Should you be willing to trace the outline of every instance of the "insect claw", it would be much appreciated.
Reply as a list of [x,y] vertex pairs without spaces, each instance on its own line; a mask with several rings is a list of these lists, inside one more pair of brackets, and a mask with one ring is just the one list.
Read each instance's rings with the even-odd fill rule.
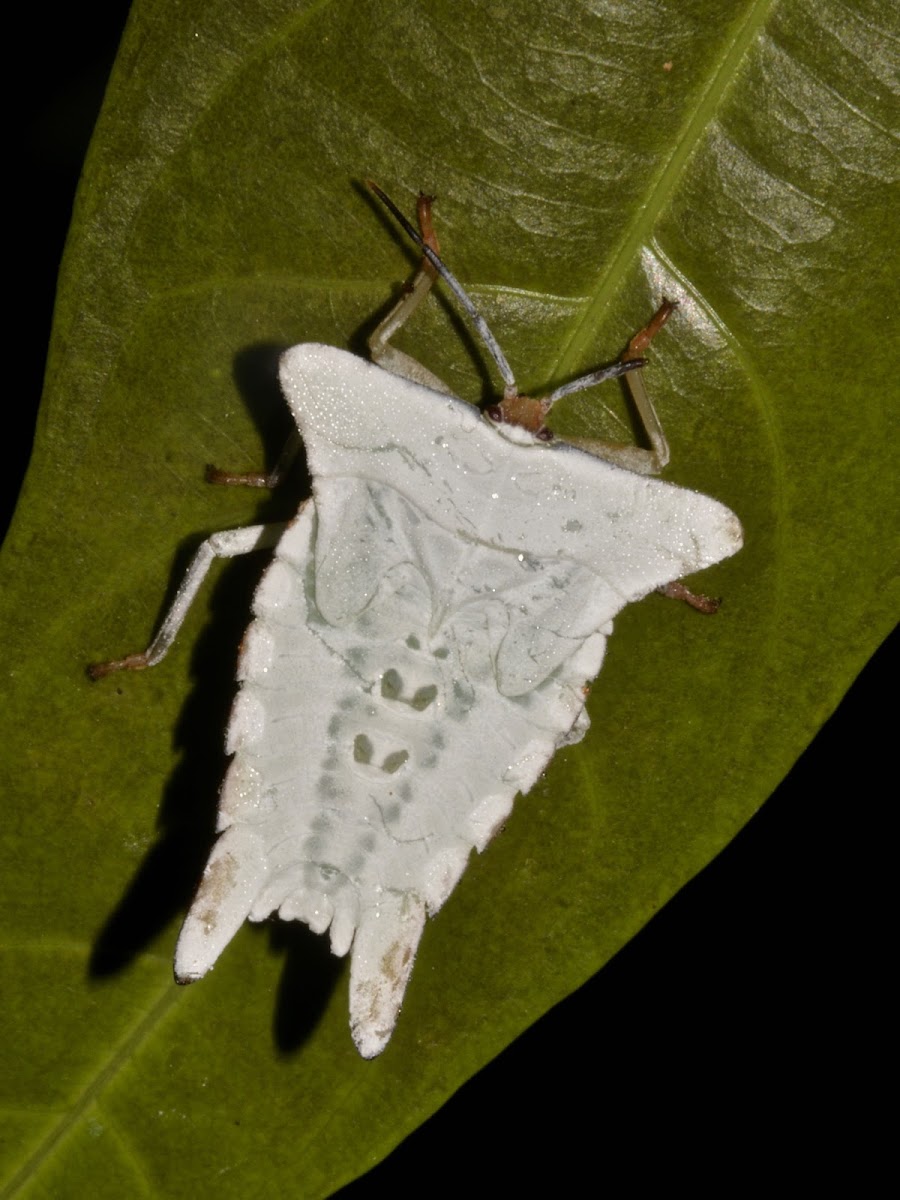
[[87,674],[92,680],[97,681],[115,672],[122,670],[140,670],[145,669],[150,665],[146,653],[128,655],[124,659],[92,664],[87,667]]
[[668,598],[683,601],[695,610],[705,615],[714,615],[718,610],[722,602],[721,598],[715,598],[691,591],[682,581],[674,581],[657,588],[658,593]]

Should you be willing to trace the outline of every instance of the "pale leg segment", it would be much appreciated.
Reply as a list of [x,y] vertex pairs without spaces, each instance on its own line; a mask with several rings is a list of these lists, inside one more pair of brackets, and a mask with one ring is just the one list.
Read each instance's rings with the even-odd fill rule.
[[[390,340],[413,315],[429,294],[437,275],[436,269],[424,258],[414,277],[403,289],[403,293],[369,337],[367,343],[372,361],[389,372],[446,395],[454,394],[446,384],[419,362],[390,344]],[[431,215],[433,198],[420,193],[417,205],[417,216],[422,239],[436,254],[440,253]]]
[[391,373],[446,395],[453,395],[452,390],[427,368],[409,355],[390,344],[390,340],[410,318],[428,294],[433,284],[433,269],[428,264],[421,267],[398,301],[376,328],[368,339],[369,352],[373,362]]
[[[651,448],[608,442],[595,439],[567,439],[572,444],[604,460],[639,474],[655,475],[661,472],[670,460],[669,446],[657,414],[644,384],[643,370],[639,368],[623,376],[642,427]],[[644,352],[677,306],[674,302],[664,301],[645,327],[633,336],[620,360],[626,362],[642,357]]]
[[116,660],[90,665],[88,674],[95,680],[119,670],[139,670],[156,665],[169,650],[212,564],[216,559],[236,557],[258,550],[269,549],[275,547],[288,525],[287,521],[222,531],[206,539],[197,550],[157,633],[145,651]]

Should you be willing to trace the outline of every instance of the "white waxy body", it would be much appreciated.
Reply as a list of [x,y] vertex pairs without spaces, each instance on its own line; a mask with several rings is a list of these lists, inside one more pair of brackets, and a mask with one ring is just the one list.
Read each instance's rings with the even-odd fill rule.
[[447,900],[474,849],[482,850],[510,812],[516,794],[530,789],[558,747],[581,739],[588,728],[584,690],[600,669],[612,619],[628,602],[736,553],[742,543],[738,518],[714,499],[613,466],[570,446],[546,443],[515,427],[491,425],[473,408],[332,347],[300,344],[282,356],[281,383],[306,447],[314,494],[281,539],[257,591],[239,668],[240,688],[227,734],[232,760],[220,797],[219,837],[177,944],[175,970],[184,982],[205,975],[245,919],[260,920],[275,912],[329,933],[335,954],[351,953],[351,1026],[359,1051],[368,1058],[380,1052],[392,1034],[425,920]]

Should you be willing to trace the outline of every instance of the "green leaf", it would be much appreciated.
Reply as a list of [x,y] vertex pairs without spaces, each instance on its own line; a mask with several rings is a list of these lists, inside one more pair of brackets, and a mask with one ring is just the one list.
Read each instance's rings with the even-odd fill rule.
[[[639,4],[333,2],[162,3],[135,3],[84,172],[64,263],[35,454],[3,556],[2,626],[7,640],[4,1005],[12,1030],[3,1071],[11,1195],[325,1196],[373,1165],[528,1025],[597,970],[747,822],[827,717],[897,614],[896,548],[889,525],[898,446],[888,407],[897,368],[880,339],[897,241],[885,228],[892,178],[890,33],[880,4],[737,5],[683,4],[670,14]],[[540,388],[614,357],[664,293],[682,300],[678,315],[654,344],[649,379],[674,450],[668,477],[727,501],[745,523],[745,551],[696,582],[726,602],[713,620],[653,597],[622,614],[589,704],[593,726],[584,742],[561,753],[427,930],[395,1037],[380,1060],[360,1061],[348,1036],[345,969],[302,927],[245,927],[204,982],[176,990],[169,965],[177,927],[210,845],[236,651],[259,563],[228,564],[198,604],[168,660],[152,672],[88,684],[85,663],[142,648],[190,552],[209,531],[291,513],[297,502],[205,486],[204,463],[247,469],[273,457],[288,424],[270,374],[277,348],[305,340],[356,348],[414,261],[359,186],[370,175],[409,210],[419,188],[435,193],[443,254],[477,299],[525,385]],[[403,346],[474,401],[488,388],[478,350],[445,305],[435,301],[404,335]],[[621,437],[629,422],[612,389],[569,403],[558,430]]]

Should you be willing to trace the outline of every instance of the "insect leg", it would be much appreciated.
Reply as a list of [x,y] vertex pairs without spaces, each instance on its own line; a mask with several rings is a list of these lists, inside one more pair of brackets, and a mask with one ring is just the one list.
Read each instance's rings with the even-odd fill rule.
[[[660,473],[670,460],[670,450],[657,414],[644,384],[643,368],[628,371],[624,378],[637,414],[651,448],[608,442],[595,439],[568,439],[572,444],[614,464],[640,474],[653,475]],[[675,309],[676,303],[665,300],[647,325],[634,335],[620,358],[620,362],[627,363],[641,358],[643,353]]]
[[287,526],[286,522],[227,530],[213,535],[204,541],[196,552],[177,591],[174,599],[150,645],[144,652],[130,655],[118,660],[94,664],[88,667],[88,675],[95,680],[119,670],[139,670],[156,665],[166,654],[173,642],[202,583],[215,559],[235,557],[257,550],[271,548],[276,545]]
[[[627,386],[651,447],[647,473],[658,474],[669,462],[670,450],[658,417],[644,385],[643,372],[639,370],[625,376]],[[626,350],[621,357],[621,361],[630,361],[641,356],[675,309],[677,303],[664,300],[648,324],[631,339]]]
[[[411,317],[428,295],[437,276],[437,270],[424,256],[416,273],[410,282],[406,284],[400,297],[368,338],[369,354],[375,363],[394,374],[445,394],[453,394],[446,384],[415,359],[391,345],[390,340]],[[417,204],[417,216],[423,242],[439,254],[439,248],[431,217],[433,197],[420,193]]]
[[279,485],[291,469],[302,448],[302,440],[298,431],[294,430],[289,436],[272,471],[268,473],[238,473],[220,469],[210,464],[206,465],[205,478],[207,482],[222,485],[251,487],[273,489]]
[[[392,214],[403,229],[422,250],[424,257],[435,271],[440,274],[462,308],[466,312],[495,363],[504,382],[504,399],[511,399],[518,396],[518,389],[510,365],[486,322],[454,274],[450,271],[426,236],[417,232],[394,203],[373,180],[366,180],[367,185]],[[421,225],[421,211],[418,218]]]
[[709,597],[700,593],[695,593],[680,581],[674,581],[656,589],[659,593],[669,599],[680,600],[704,615],[712,615],[717,612],[721,604],[721,599]]

